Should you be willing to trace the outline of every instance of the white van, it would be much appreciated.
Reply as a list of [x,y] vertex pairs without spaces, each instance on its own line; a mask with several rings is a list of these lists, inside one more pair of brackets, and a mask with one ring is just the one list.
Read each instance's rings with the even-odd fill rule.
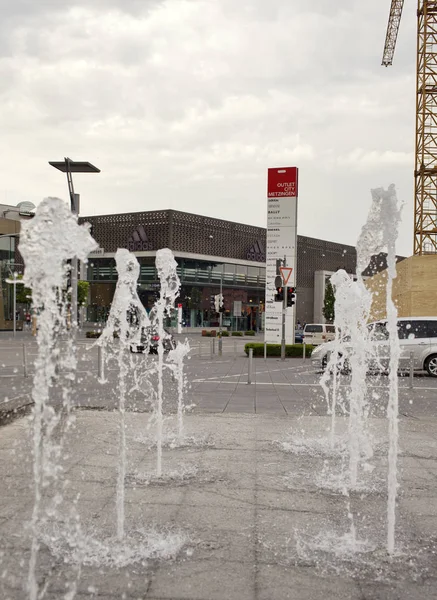
[[[431,377],[437,377],[437,317],[406,317],[398,318],[397,323],[398,334],[401,353],[399,363],[399,371],[410,370],[412,359],[414,371],[426,371]],[[371,335],[373,346],[372,354],[369,358],[368,371],[386,372],[389,367],[390,352],[389,337],[385,319],[368,325]],[[334,349],[334,344],[326,344],[314,350],[311,356],[312,363],[316,371],[324,370],[328,363],[330,354]],[[346,342],[344,347],[347,354],[353,349]]]
[[306,324],[304,328],[303,337],[304,344],[319,345],[325,342],[335,340],[335,326],[327,324]]

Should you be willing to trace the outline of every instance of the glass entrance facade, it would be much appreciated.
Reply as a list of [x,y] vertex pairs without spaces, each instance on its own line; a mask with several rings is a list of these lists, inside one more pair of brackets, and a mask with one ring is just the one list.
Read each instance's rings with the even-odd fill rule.
[[[265,291],[265,267],[228,262],[218,262],[175,257],[178,265],[177,271],[181,282],[180,298],[176,301],[182,304],[184,326],[190,327],[218,327],[219,321],[214,308],[213,297],[222,290],[224,301],[223,328],[244,331],[250,329],[261,330]],[[90,283],[90,303],[86,320],[96,322],[105,321],[107,317],[114,292],[117,276],[114,258],[98,257],[89,259],[87,278]],[[137,257],[140,264],[140,273],[138,289],[139,295],[145,307],[150,310],[159,296],[159,282],[155,265],[155,257]]]
[[13,320],[13,285],[8,284],[5,280],[13,276],[13,271],[17,270],[14,262],[15,258],[16,238],[14,234],[1,236],[0,239],[0,265],[3,306],[3,313],[2,318],[8,320]]

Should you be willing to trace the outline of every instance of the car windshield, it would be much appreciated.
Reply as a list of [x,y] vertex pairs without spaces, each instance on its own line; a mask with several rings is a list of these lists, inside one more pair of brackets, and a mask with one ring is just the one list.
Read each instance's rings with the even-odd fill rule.
[[323,330],[323,326],[321,325],[306,325],[305,328],[305,333],[321,333]]

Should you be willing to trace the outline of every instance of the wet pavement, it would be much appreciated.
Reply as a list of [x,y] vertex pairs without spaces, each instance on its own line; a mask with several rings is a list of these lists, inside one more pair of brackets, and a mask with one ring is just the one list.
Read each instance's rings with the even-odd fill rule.
[[[187,416],[185,445],[178,447],[172,419],[166,421],[167,443],[163,455],[163,478],[155,478],[156,451],[153,445],[153,429],[148,429],[149,413],[127,413],[127,467],[125,509],[125,541],[116,542],[116,500],[118,414],[113,412],[76,410],[74,429],[67,435],[59,484],[45,488],[43,505],[49,509],[41,533],[36,577],[48,600],[62,598],[77,585],[76,598],[174,600],[368,599],[429,600],[437,596],[437,420],[401,420],[400,493],[397,512],[396,555],[386,556],[386,523],[387,421],[372,418],[370,425],[374,438],[375,455],[360,474],[360,486],[345,496],[344,456],[340,443],[333,452],[326,440],[329,418],[278,416],[251,414],[196,414]],[[31,538],[28,526],[33,505],[29,420],[24,417],[0,429],[0,449],[2,486],[0,520],[0,597],[4,600],[27,599],[26,586]],[[338,423],[339,442],[344,442],[345,422]],[[164,552],[172,558],[156,558]]]
[[[386,553],[387,519],[387,376],[368,377],[369,425],[373,438],[374,454],[361,469],[358,488],[348,490],[346,439],[347,423],[339,414],[334,447],[328,442],[330,424],[325,397],[309,361],[254,358],[250,384],[243,340],[224,340],[223,356],[212,353],[211,341],[192,338],[192,352],[185,369],[189,383],[184,402],[192,407],[185,418],[185,436],[181,446],[177,438],[175,416],[177,392],[175,380],[167,369],[164,378],[165,440],[162,477],[157,479],[152,398],[145,388],[130,386],[127,402],[127,462],[124,540],[116,541],[116,493],[119,424],[116,364],[109,364],[104,385],[97,382],[98,349],[85,339],[78,340],[78,373],[72,391],[74,426],[65,436],[59,480],[43,489],[44,522],[39,532],[40,548],[36,575],[45,598],[149,599],[153,600],[280,599],[426,600],[437,597],[437,381],[425,376],[415,376],[411,390],[409,378],[399,377],[400,419],[399,497],[397,511],[396,554],[390,558]],[[0,411],[15,418],[0,427],[0,599],[25,600],[31,539],[30,522],[34,500],[30,426],[31,388],[36,342],[25,335],[21,340],[0,340]],[[146,362],[153,368],[157,357],[131,356],[134,372],[139,373]],[[344,377],[340,388],[346,412],[349,379]],[[52,388],[53,406],[61,406],[61,389]],[[24,374],[23,346],[26,352],[27,378]]]

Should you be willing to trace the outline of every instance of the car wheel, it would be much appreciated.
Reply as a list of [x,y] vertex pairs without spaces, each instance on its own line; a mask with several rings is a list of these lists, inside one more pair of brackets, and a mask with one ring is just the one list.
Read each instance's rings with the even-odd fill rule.
[[425,362],[425,368],[428,373],[431,377],[437,377],[437,355],[433,355],[429,357],[428,357]]
[[328,359],[328,358],[326,354],[322,359],[321,363],[322,365],[322,370],[325,371],[327,367]]

